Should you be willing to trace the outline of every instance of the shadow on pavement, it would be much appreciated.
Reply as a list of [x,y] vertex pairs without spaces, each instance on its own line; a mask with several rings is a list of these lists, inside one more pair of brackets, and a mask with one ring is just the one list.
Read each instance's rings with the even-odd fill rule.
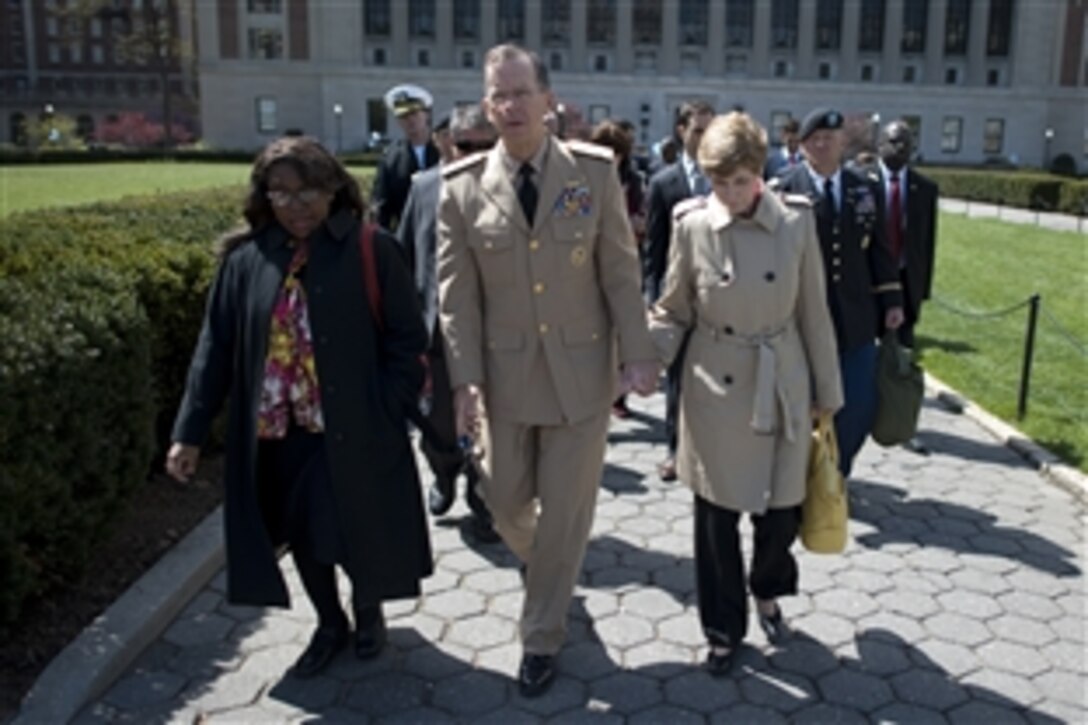
[[663,445],[666,440],[664,420],[660,417],[648,414],[632,409],[629,416],[621,423],[625,425],[632,423],[639,423],[641,427],[630,430],[616,430],[617,421],[613,420],[609,431],[607,440],[609,446],[624,443],[658,443]]
[[907,489],[852,478],[849,485],[851,518],[872,526],[876,531],[855,536],[855,541],[862,546],[875,549],[889,543],[906,542],[942,548],[961,553],[987,554],[1004,557],[1057,576],[1070,577],[1080,575],[1081,569],[1071,562],[1076,558],[1075,553],[1032,532],[1012,526],[1001,525],[993,514],[959,504],[927,498],[910,498]]
[[649,489],[642,482],[646,475],[635,470],[611,463],[606,463],[603,470],[601,487],[615,494],[645,494]]

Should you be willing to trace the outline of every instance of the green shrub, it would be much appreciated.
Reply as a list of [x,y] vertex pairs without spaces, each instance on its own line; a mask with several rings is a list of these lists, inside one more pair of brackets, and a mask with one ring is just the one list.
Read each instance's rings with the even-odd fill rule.
[[108,269],[64,263],[41,274],[19,278],[0,276],[0,400],[0,627],[14,622],[27,601],[56,584],[78,575],[97,536],[130,491],[144,479],[152,447],[151,325],[127,279]]
[[1084,214],[1086,208],[1084,204],[1088,194],[1085,189],[1088,182],[1039,172],[1034,172],[928,167],[920,170],[939,184],[941,196],[1044,211],[1055,211],[1074,214]]

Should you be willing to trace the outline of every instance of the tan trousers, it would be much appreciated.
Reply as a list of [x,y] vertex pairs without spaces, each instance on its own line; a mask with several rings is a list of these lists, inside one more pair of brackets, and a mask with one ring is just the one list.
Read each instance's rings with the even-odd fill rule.
[[481,487],[498,532],[512,551],[527,567],[526,589],[520,626],[523,649],[528,654],[556,654],[565,640],[567,611],[583,560],[593,518],[602,470],[609,418],[608,411],[573,425],[538,426],[487,419],[484,432],[484,455]]

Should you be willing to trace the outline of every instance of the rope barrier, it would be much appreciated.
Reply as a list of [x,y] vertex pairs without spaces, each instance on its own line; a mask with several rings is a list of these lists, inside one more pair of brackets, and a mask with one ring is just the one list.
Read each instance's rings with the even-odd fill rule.
[[981,319],[984,318],[995,318],[1004,316],[1010,314],[1026,307],[1031,303],[1031,297],[1005,308],[994,311],[984,312],[963,309],[941,299],[940,297],[933,295],[930,300],[947,311],[963,316]]
[[1044,307],[1041,307],[1041,311],[1044,317],[1053,325],[1057,328],[1058,335],[1075,348],[1083,356],[1088,357],[1088,345],[1078,339]]

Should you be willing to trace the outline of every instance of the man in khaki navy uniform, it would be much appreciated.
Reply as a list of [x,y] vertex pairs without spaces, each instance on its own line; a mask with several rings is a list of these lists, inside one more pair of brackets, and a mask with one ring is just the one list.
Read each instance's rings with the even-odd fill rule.
[[876,414],[877,398],[876,369],[876,337],[880,329],[896,329],[903,323],[902,294],[897,267],[885,243],[884,198],[874,179],[841,164],[845,145],[842,114],[823,107],[808,114],[801,124],[800,139],[806,162],[781,175],[771,184],[779,191],[803,194],[811,199],[815,209],[818,235],[826,271],[828,302],[836,332],[845,401],[834,420],[840,451],[840,471],[848,478],[853,460],[871,431]]
[[543,119],[553,101],[546,70],[535,55],[514,45],[499,45],[486,54],[483,105],[501,140],[493,150],[446,166],[439,208],[439,253],[440,313],[459,433],[476,436],[482,449],[482,489],[497,530],[521,561],[526,591],[520,625],[523,655],[517,678],[522,695],[534,696],[544,692],[554,679],[554,656],[564,642],[567,612],[591,527],[618,369],[623,377],[621,389],[648,395],[655,390],[659,370],[646,325],[637,255],[621,189],[608,150],[576,142],[561,142],[549,135]]

